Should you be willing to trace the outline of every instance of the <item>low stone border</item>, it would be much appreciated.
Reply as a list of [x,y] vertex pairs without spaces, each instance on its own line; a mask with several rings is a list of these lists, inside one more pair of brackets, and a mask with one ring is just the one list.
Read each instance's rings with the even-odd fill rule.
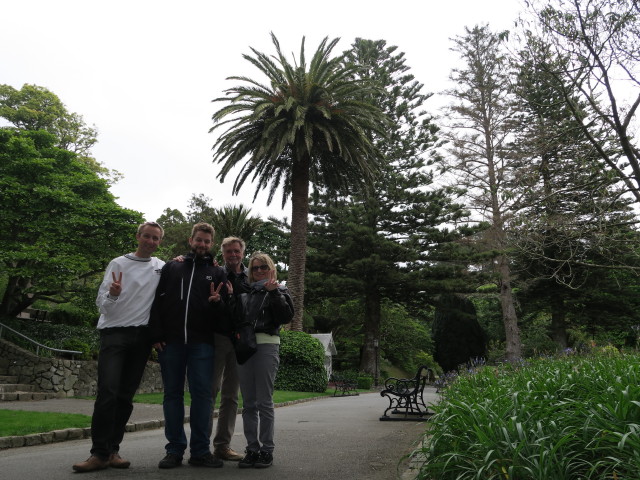
[[[74,428],[58,430],[51,432],[32,434],[21,436],[0,437],[0,450],[60,442],[63,441],[84,439],[91,437],[91,430],[88,426],[87,428]],[[125,432],[131,432],[163,428],[165,423],[164,419],[126,424]],[[274,405],[275,408],[283,407],[300,403],[332,397],[321,396],[279,403]],[[185,416],[185,423],[189,423],[189,416]],[[242,414],[242,409],[238,409],[238,414]],[[214,418],[218,416],[216,411]]]

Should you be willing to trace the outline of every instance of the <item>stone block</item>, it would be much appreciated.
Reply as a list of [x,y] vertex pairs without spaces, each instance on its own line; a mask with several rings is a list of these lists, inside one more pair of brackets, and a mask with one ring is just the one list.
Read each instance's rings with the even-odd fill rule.
[[11,442],[11,438],[13,437],[0,437],[0,450],[6,449],[12,447]]
[[43,443],[42,439],[41,434],[32,434],[28,435],[24,435],[24,445],[26,446],[30,446],[39,445]]
[[135,430],[138,431],[145,430],[158,429],[162,427],[163,426],[160,420],[149,420],[151,421],[140,422],[136,424],[135,425]]
[[24,437],[22,436],[14,436],[10,437],[6,437],[10,439],[10,448],[16,448],[24,446]]
[[74,375],[70,375],[65,378],[64,383],[64,390],[67,391],[73,389],[74,386],[77,381],[77,377]]
[[70,428],[72,429],[68,429],[68,434],[67,439],[70,440],[83,439],[84,437],[84,429],[80,428]]
[[55,442],[63,441],[67,440],[69,432],[68,429],[63,429],[61,430],[56,430],[52,432],[53,440]]

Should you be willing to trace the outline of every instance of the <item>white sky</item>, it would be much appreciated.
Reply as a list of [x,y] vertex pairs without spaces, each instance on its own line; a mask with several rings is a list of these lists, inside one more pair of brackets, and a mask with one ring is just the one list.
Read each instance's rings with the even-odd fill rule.
[[[442,91],[457,56],[449,51],[451,38],[464,33],[464,28],[488,22],[492,30],[510,29],[521,7],[519,0],[399,0],[390,3],[377,0],[270,1],[248,0],[241,2],[193,0],[174,1],[156,0],[10,0],[3,2],[0,35],[0,83],[19,89],[26,83],[44,86],[60,97],[70,111],[81,114],[89,125],[97,126],[99,142],[92,151],[99,162],[124,174],[124,179],[111,188],[120,205],[142,212],[148,220],[155,220],[168,206],[185,212],[192,193],[205,193],[215,206],[244,203],[255,215],[291,218],[289,205],[282,211],[280,196],[267,208],[264,194],[252,205],[254,186],[246,184],[238,197],[230,196],[235,173],[231,172],[223,185],[215,178],[219,167],[211,162],[214,135],[208,133],[212,114],[219,106],[210,102],[235,82],[224,80],[231,75],[256,76],[256,70],[241,56],[253,47],[268,54],[274,52],[269,33],[274,31],[284,52],[298,52],[304,35],[309,58],[323,37],[342,37],[334,52],[348,49],[356,37],[375,40],[383,39],[403,52],[415,78],[425,85],[424,92]],[[434,98],[433,103],[433,113],[440,101]]]

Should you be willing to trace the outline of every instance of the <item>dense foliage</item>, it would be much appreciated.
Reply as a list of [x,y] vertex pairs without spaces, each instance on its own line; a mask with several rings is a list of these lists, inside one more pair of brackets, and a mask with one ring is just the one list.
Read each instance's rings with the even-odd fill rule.
[[324,363],[325,352],[321,342],[306,333],[286,330],[281,332],[280,359],[280,364],[275,384],[275,389],[306,392],[324,392],[327,387],[328,378]]
[[438,363],[444,372],[456,370],[461,366],[480,359],[484,359],[486,355],[486,334],[478,323],[475,307],[472,301],[465,297],[453,294],[445,294],[440,297],[436,308],[432,325],[433,339],[435,346],[434,358]]
[[131,250],[137,225],[141,220],[140,213],[120,207],[108,189],[108,183],[77,158],[77,154],[55,146],[57,138],[44,130],[20,130],[3,127],[0,131],[0,265],[7,276],[6,287],[0,302],[0,313],[14,316],[40,299],[58,302],[68,301],[71,293],[81,289],[83,278],[102,272],[110,259]]
[[[81,351],[83,355],[75,358],[88,359],[96,359],[99,348],[99,335],[94,326],[84,325],[69,325],[62,323],[40,322],[24,319],[0,317],[0,322],[41,344],[51,348],[76,351]],[[2,338],[7,340],[29,351],[34,351],[34,344],[5,329]],[[41,348],[38,355],[45,356],[50,355],[50,351]]]
[[483,367],[461,376],[444,391],[441,402],[435,406],[423,453],[425,457],[418,479],[514,479],[522,480],[545,479],[581,480],[611,478],[636,478],[640,468],[640,402],[640,359],[637,353],[626,355],[611,347],[606,347],[586,356],[570,355],[558,359],[542,358],[517,364],[508,364],[497,367]]

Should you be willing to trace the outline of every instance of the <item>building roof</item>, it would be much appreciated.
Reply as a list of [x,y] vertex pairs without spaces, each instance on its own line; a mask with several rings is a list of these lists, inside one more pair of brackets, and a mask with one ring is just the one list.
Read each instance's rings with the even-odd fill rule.
[[322,343],[325,350],[325,353],[333,356],[337,354],[337,351],[333,339],[332,333],[325,333],[321,334],[311,334],[311,336],[318,339]]

